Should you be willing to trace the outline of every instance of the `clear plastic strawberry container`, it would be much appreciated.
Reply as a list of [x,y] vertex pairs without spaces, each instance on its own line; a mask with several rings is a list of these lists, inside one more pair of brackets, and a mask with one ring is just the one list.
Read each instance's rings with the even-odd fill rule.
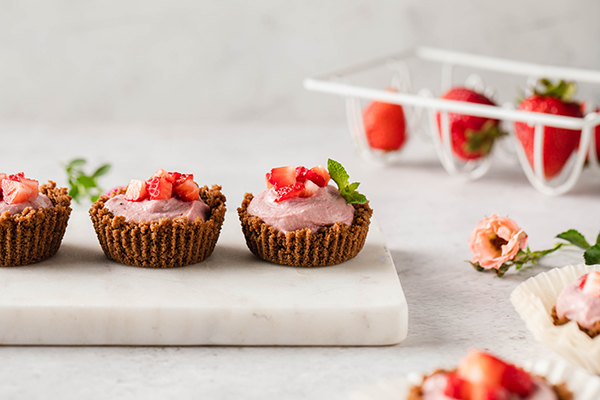
[[[332,72],[315,75],[304,79],[304,87],[309,90],[339,95],[345,98],[348,123],[351,135],[361,155],[364,159],[387,164],[402,158],[402,149],[395,151],[383,151],[371,148],[368,143],[362,118],[364,105],[372,100],[401,105],[406,116],[409,138],[420,134],[430,137],[442,165],[449,174],[476,180],[486,174],[492,163],[492,153],[497,152],[505,159],[517,159],[531,184],[542,193],[549,195],[558,195],[568,192],[576,184],[587,161],[589,168],[600,174],[600,169],[596,145],[595,129],[600,123],[600,113],[590,111],[582,118],[547,114],[516,109],[516,87],[531,88],[540,78],[572,80],[582,89],[576,99],[585,102],[587,111],[596,109],[588,98],[597,90],[600,83],[600,71],[550,66],[449,51],[425,47],[418,47],[410,50]],[[509,135],[495,144],[491,154],[476,160],[463,161],[454,154],[451,147],[448,119],[449,112],[498,119]],[[581,131],[579,144],[557,176],[547,180],[544,170],[544,127],[554,127]],[[494,99],[499,106],[478,104],[442,99],[438,97],[453,86],[465,86]],[[523,122],[534,127],[533,146],[533,167],[528,161],[523,145],[514,136],[514,122]],[[427,87],[417,90],[412,90],[424,77],[429,78],[433,74],[440,79],[441,92],[437,94]],[[497,82],[507,82],[494,88],[484,86],[482,76],[492,75]],[[441,133],[436,122],[436,116],[439,112],[441,123]],[[397,91],[385,90],[391,87]],[[504,101],[498,104],[498,97]]]

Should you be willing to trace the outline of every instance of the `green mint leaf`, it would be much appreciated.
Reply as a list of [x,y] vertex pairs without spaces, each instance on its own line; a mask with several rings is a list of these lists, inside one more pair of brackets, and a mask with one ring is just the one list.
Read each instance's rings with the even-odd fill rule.
[[343,166],[339,163],[331,159],[328,159],[328,171],[331,178],[335,181],[342,196],[344,197],[348,204],[363,204],[368,201],[366,197],[356,191],[360,184],[361,183],[355,182],[349,185],[349,177]]
[[95,171],[92,175],[93,178],[96,178],[105,174],[110,170],[111,166],[110,164],[104,164]]
[[96,178],[105,174],[110,170],[111,166],[110,164],[104,164],[97,168],[91,176],[86,174],[83,169],[83,166],[87,163],[85,159],[81,158],[72,159],[68,164],[61,163],[61,166],[65,169],[70,188],[68,194],[78,203],[83,199],[89,199],[95,202],[103,191],[98,184]]
[[583,235],[574,229],[573,228],[556,236],[557,238],[562,239],[580,248],[585,250],[589,248],[590,244],[586,240]]
[[584,252],[584,256],[585,264],[587,265],[591,265],[600,264],[600,245],[596,243],[596,245],[590,247]]
[[82,186],[86,188],[91,188],[96,187],[96,183],[94,179],[90,177],[86,176],[80,176],[77,178],[77,182]]
[[79,190],[78,186],[74,185],[75,186],[72,186],[68,193],[69,197],[70,196],[77,201],[79,194]]
[[344,196],[348,204],[363,204],[367,202],[367,198],[363,195],[355,191],[353,192],[352,192],[346,196]]
[[335,182],[340,190],[340,191],[344,188],[348,186],[349,176],[343,166],[339,163],[329,158],[327,166],[330,176]]
[[70,161],[67,165],[67,167],[73,167],[82,166],[86,164],[86,160],[82,158],[78,158]]
[[599,234],[596,241],[596,245],[600,244],[600,234]]

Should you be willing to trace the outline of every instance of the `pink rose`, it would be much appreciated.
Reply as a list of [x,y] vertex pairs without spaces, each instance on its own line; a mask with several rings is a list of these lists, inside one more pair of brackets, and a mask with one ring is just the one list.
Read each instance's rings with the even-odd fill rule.
[[474,255],[471,261],[473,264],[478,263],[484,269],[497,269],[501,267],[503,263],[514,259],[520,249],[522,249],[526,246],[527,238],[527,234],[511,219],[493,214],[491,216],[479,221],[476,227],[470,235],[468,241],[469,248]]

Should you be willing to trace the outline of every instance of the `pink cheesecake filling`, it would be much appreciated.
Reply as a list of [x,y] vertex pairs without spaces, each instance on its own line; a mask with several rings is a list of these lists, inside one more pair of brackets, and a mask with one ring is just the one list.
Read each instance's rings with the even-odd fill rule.
[[264,190],[253,198],[247,209],[248,214],[259,217],[268,225],[284,233],[301,229],[307,228],[314,232],[323,227],[332,225],[338,221],[351,226],[354,214],[354,207],[346,202],[334,186],[326,186],[318,189],[316,193],[306,198],[297,197],[275,203],[276,193],[273,188]]
[[[445,373],[439,373],[425,379],[422,385],[422,400],[456,400],[453,398],[449,397],[444,394],[444,390],[446,386],[447,378]],[[559,400],[553,389],[542,379],[537,377],[533,377],[534,385],[534,389],[530,396],[523,398],[517,394],[509,394],[508,400]]]
[[576,322],[583,328],[592,328],[595,323],[600,320],[600,298],[583,292],[579,287],[585,275],[579,277],[576,281],[566,286],[560,294],[557,300],[556,309],[558,317],[561,318],[565,317]]
[[205,222],[208,216],[210,208],[202,200],[190,201],[184,201],[176,198],[172,198],[164,200],[145,200],[137,202],[125,200],[123,194],[117,195],[105,202],[105,207],[114,215],[123,216],[129,222],[154,221],[160,220],[165,218],[172,219],[180,217],[187,217],[190,224],[199,216]]
[[54,208],[54,206],[50,199],[45,195],[41,193],[38,193],[37,197],[22,203],[12,204],[7,204],[4,200],[0,200],[0,215],[8,211],[12,215],[18,214],[22,212],[25,208],[30,207],[34,209],[47,208]]

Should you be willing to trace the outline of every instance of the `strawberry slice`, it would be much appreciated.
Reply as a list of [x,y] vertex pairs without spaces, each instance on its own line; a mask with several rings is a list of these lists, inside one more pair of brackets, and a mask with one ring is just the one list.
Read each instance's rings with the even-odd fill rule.
[[21,181],[24,185],[28,186],[31,190],[31,195],[29,200],[34,200],[37,198],[38,194],[39,186],[39,182],[36,180],[26,178],[22,178]]
[[170,181],[163,177],[156,176],[147,181],[147,190],[150,200],[163,200],[171,198],[172,195],[173,185]]
[[306,177],[317,185],[321,187],[326,187],[330,179],[330,176],[327,170],[323,166],[319,165],[310,169],[306,174]]
[[304,198],[309,197],[313,195],[318,191],[319,188],[320,187],[310,180],[309,180],[304,183],[304,187],[299,196]]
[[35,194],[37,197],[37,193],[34,193],[32,188],[22,182],[16,180],[10,179],[3,179],[1,184],[2,188],[3,196],[4,201],[8,204],[16,204],[26,202]]
[[278,202],[300,196],[304,188],[304,184],[300,182],[293,183],[295,184],[279,187],[275,186],[277,195],[275,202]]
[[307,179],[307,174],[309,171],[306,167],[300,166],[298,168],[297,166],[295,171],[296,177],[296,181],[299,182],[305,182]]
[[506,389],[511,393],[517,394],[523,397],[529,396],[532,391],[534,387],[534,383],[529,374],[523,370],[513,365],[508,365],[503,375],[501,382],[501,386]]
[[596,297],[600,297],[600,272],[594,271],[587,274],[581,282],[580,287],[583,293]]
[[445,396],[455,399],[469,399],[471,391],[471,384],[467,381],[459,377],[456,372],[451,372],[446,374],[446,385],[443,392]]
[[296,170],[294,166],[287,166],[283,167],[274,168],[266,174],[266,178],[267,182],[274,186],[279,187],[287,186],[292,185],[296,183]]
[[482,385],[492,389],[504,388],[513,393],[517,393],[522,396],[528,396],[533,389],[533,382],[530,376],[525,372],[520,369],[501,360],[489,354],[475,350],[470,352],[467,356],[460,361],[457,372],[460,377],[467,380],[475,385]]
[[199,199],[199,188],[197,184],[191,179],[186,179],[181,183],[173,187],[173,195],[185,201],[194,201]]
[[130,201],[141,201],[148,197],[148,193],[146,187],[146,182],[142,180],[132,179],[127,187],[127,189],[124,199]]

